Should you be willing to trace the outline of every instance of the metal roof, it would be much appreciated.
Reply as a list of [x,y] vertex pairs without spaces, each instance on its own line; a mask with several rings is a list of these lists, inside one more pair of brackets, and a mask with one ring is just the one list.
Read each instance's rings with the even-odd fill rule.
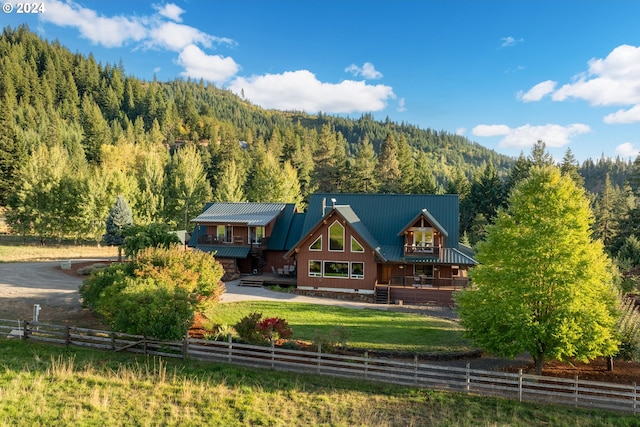
[[214,257],[223,258],[246,258],[249,254],[250,250],[250,246],[226,245],[200,245],[196,248],[204,252],[214,253]]
[[[309,202],[306,219],[302,231],[303,235],[307,234],[322,218],[332,207],[330,200],[336,199],[336,206],[349,205],[366,228],[382,247],[387,246],[397,246],[402,247],[404,243],[403,236],[397,235],[409,222],[426,209],[430,214],[448,234],[445,245],[447,247],[457,248],[459,237],[458,225],[459,217],[459,204],[458,195],[418,195],[396,194],[366,194],[318,193],[312,195]],[[323,204],[326,208],[323,213]]]
[[288,236],[290,233],[292,222],[296,211],[295,204],[286,204],[281,214],[277,218],[268,240],[268,250],[287,250],[286,244]]
[[431,215],[427,209],[423,209],[420,213],[413,218],[397,235],[402,235],[406,230],[413,226],[417,220],[421,217],[426,218],[428,222],[442,234],[446,237],[448,237],[448,233],[446,229]]
[[453,248],[440,248],[439,255],[418,257],[404,257],[403,261],[407,263],[424,263],[456,265],[478,265],[477,261],[458,250]]
[[386,259],[380,251],[380,246],[375,238],[364,225],[360,219],[350,206],[336,206],[335,209],[350,225],[354,231],[364,239],[366,244],[378,254],[381,258]]
[[288,205],[284,203],[251,203],[245,202],[239,203],[217,202],[212,204],[197,217],[190,221],[200,224],[203,223],[230,224],[254,226],[265,226],[271,222]]

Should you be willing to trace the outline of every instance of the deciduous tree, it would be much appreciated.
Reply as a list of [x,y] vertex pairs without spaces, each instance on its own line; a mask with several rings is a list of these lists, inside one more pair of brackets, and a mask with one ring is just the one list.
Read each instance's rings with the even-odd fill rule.
[[615,329],[617,318],[617,293],[614,288],[611,262],[604,252],[602,242],[591,240],[591,214],[586,196],[568,176],[563,176],[555,166],[533,167],[528,179],[517,185],[510,196],[508,209],[500,211],[493,225],[488,227],[487,240],[478,245],[477,259],[480,264],[471,270],[472,286],[456,295],[461,321],[468,336],[484,349],[503,356],[511,357],[529,351],[535,362],[536,370],[540,375],[545,361],[551,359],[564,360],[570,358],[585,361],[601,356],[616,354],[618,341]]

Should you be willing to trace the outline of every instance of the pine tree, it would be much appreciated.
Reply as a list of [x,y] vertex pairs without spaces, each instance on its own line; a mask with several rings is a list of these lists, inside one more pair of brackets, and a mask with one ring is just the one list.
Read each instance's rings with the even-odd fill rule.
[[103,236],[103,243],[112,246],[118,246],[118,261],[121,262],[122,247],[124,240],[124,232],[126,228],[133,226],[133,217],[132,212],[123,196],[118,196],[110,211],[106,221],[106,232]]
[[398,193],[402,190],[401,185],[401,174],[398,157],[398,147],[394,138],[389,133],[380,147],[380,153],[378,157],[378,165],[376,170],[377,174],[377,178],[380,184],[380,192],[385,193]]

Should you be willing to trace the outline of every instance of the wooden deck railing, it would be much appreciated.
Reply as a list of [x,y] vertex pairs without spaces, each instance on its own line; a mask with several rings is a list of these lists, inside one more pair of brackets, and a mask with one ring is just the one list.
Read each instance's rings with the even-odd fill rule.
[[640,387],[635,383],[629,385],[570,379],[524,374],[522,370],[517,373],[510,373],[471,369],[469,364],[464,368],[445,366],[420,362],[417,356],[411,361],[370,357],[367,351],[362,356],[322,353],[321,348],[316,352],[302,351],[235,343],[231,341],[212,341],[187,338],[179,341],[160,341],[146,337],[110,331],[102,331],[76,327],[14,321],[0,319],[0,336],[9,336],[39,342],[70,346],[79,346],[111,351],[124,351],[149,355],[225,363],[261,369],[270,369],[310,374],[359,379],[388,383],[411,387],[417,387],[482,395],[498,396],[523,401],[548,403],[625,412],[640,416]]

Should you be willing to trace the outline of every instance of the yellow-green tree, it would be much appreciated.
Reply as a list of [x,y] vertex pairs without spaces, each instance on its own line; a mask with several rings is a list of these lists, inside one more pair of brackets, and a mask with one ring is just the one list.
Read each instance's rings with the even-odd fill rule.
[[533,167],[528,178],[517,185],[509,197],[509,209],[499,211],[494,224],[488,227],[486,240],[478,245],[477,259],[480,264],[471,271],[472,286],[456,295],[460,318],[468,336],[478,345],[489,352],[509,357],[528,352],[532,355],[539,375],[546,360],[565,360],[571,358],[583,361],[615,354],[619,343],[615,329],[617,318],[617,293],[614,286],[611,262],[605,253],[601,242],[592,240],[590,228],[592,221],[589,202],[584,193],[570,177],[562,175],[558,168],[551,166]]

